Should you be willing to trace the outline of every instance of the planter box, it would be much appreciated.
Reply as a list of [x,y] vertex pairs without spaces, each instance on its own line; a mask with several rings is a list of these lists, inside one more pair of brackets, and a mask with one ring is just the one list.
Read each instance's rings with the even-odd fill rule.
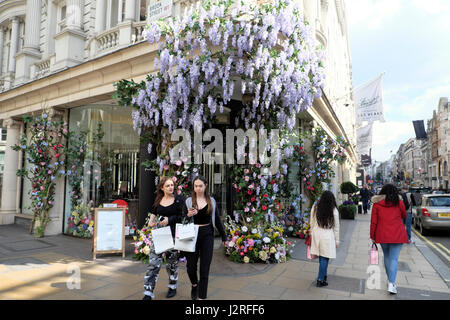
[[340,219],[349,219],[353,220],[355,219],[355,215],[357,210],[357,206],[355,205],[343,205],[339,206]]

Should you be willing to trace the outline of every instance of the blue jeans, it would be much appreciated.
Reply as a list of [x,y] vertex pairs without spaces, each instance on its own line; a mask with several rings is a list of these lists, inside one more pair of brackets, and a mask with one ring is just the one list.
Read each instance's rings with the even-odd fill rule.
[[327,275],[327,271],[329,260],[329,258],[319,256],[319,269],[318,280],[323,281],[324,279]]
[[409,241],[410,239],[411,241],[411,231],[412,219],[412,215],[411,213],[407,213],[407,215],[406,219],[403,219],[403,222],[405,225]]
[[384,256],[384,263],[387,275],[389,282],[394,283],[395,283],[396,278],[398,269],[398,261],[400,253],[402,246],[402,244],[380,244],[382,248]]

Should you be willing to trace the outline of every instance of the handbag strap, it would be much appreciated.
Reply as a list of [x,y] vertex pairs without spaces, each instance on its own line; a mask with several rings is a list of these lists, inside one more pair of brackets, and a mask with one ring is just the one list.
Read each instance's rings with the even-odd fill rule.
[[372,243],[372,250],[375,245],[375,248],[378,252],[378,248],[376,243]]

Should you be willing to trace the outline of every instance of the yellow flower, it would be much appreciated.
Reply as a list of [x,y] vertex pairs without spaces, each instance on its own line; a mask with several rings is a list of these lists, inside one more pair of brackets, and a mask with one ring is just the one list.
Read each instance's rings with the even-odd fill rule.
[[276,231],[273,235],[273,238],[277,238],[279,235],[278,231],[277,233]]
[[249,263],[249,259],[250,261],[249,257],[245,256],[243,260],[244,260],[244,263]]
[[270,253],[275,253],[276,251],[277,250],[273,247],[270,248]]
[[237,245],[240,245],[242,241],[242,238],[239,238],[236,242]]
[[141,235],[139,238],[139,241],[143,241],[143,239]]
[[133,236],[133,240],[136,241],[137,241],[137,236]]
[[90,227],[91,225],[91,228],[94,224],[94,221],[91,220],[89,224]]
[[259,254],[259,258],[264,261],[268,260],[267,259],[267,252],[265,251],[260,251]]
[[149,255],[150,251],[150,250],[149,246],[145,246],[143,250],[144,254]]

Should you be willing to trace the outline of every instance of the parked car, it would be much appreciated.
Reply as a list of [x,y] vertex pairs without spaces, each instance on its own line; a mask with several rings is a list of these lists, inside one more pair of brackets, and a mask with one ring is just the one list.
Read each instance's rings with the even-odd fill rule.
[[430,230],[450,230],[450,194],[428,194],[422,196],[420,203],[413,212],[413,223],[415,228],[423,235],[427,235]]

